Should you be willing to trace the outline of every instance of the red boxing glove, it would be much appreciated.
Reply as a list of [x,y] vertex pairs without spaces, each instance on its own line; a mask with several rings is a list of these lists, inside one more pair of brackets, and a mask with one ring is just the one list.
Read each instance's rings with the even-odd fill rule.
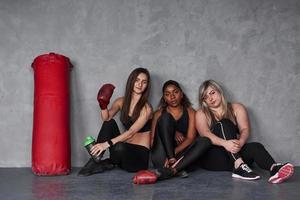
[[108,103],[109,105],[110,99],[111,97],[115,88],[115,86],[111,84],[104,84],[100,89],[97,96],[97,99],[99,103],[99,105],[102,110],[107,108]]
[[133,183],[136,184],[151,184],[156,183],[157,179],[157,175],[153,172],[148,170],[141,170],[136,173],[136,174],[133,178]]

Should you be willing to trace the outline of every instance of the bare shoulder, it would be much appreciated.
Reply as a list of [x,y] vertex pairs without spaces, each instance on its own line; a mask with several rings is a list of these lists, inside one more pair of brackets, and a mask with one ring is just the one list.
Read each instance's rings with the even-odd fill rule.
[[117,102],[121,104],[123,104],[125,97],[119,97],[116,99],[116,103]]
[[162,111],[163,110],[159,109],[154,112],[154,117],[159,117],[161,115]]
[[189,114],[189,115],[194,116],[196,111],[195,112],[194,108],[192,108],[191,106],[187,108],[187,110]]
[[236,102],[234,103],[231,104],[231,105],[234,112],[245,111],[246,109],[246,108],[243,104]]
[[153,115],[151,114],[153,114],[152,111],[153,110],[151,104],[147,103],[146,103],[144,107],[142,109],[142,113],[144,113],[148,118],[152,118]]
[[159,118],[162,112],[162,111],[163,110],[159,109],[155,111],[153,116],[155,116],[152,118],[156,119]]
[[209,126],[209,122],[207,117],[205,113],[202,109],[198,109],[196,112],[195,117],[195,124],[198,130],[199,131],[203,129],[207,129],[206,130],[210,128],[208,128]]
[[247,116],[247,110],[245,106],[243,104],[239,103],[232,103],[232,107],[235,117],[238,119],[241,117]]
[[125,97],[118,97],[114,102],[115,104],[121,107],[123,106],[124,98]]
[[196,112],[196,115],[200,116],[201,115],[205,115],[202,109],[198,109]]
[[125,98],[123,95],[122,97],[118,97],[115,101],[115,102],[119,102],[123,103]]
[[202,109],[198,109],[195,113],[195,115],[196,121],[201,120],[201,121],[206,120],[207,120],[206,116],[203,110]]
[[145,108],[147,112],[151,112],[152,114],[153,109],[151,104],[150,103],[146,103],[144,107]]

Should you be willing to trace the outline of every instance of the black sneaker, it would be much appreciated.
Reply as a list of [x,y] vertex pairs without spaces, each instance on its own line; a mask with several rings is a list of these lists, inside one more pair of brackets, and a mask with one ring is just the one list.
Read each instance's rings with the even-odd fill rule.
[[91,174],[92,170],[96,164],[94,160],[91,158],[90,158],[86,164],[81,168],[77,175],[80,176],[88,176],[92,174],[92,172]]
[[108,159],[102,160],[98,163],[96,165],[93,169],[93,173],[101,173],[101,172],[113,169],[115,166],[116,165],[112,164],[109,158],[106,158]]
[[252,171],[252,170],[247,164],[243,163],[242,163],[238,168],[233,171],[232,176],[233,178],[237,178],[245,180],[255,180],[260,178],[261,177]]
[[175,176],[178,177],[183,178],[187,178],[189,175],[187,171],[183,170],[181,171],[176,173]]
[[92,160],[91,158],[78,173],[79,176],[89,176],[97,173],[101,173],[107,170],[110,170],[114,168],[115,167],[114,164],[111,163],[109,159],[102,160],[98,163],[94,162],[93,158]]
[[276,163],[273,167],[271,171],[270,172],[270,177],[268,181],[270,183],[271,183],[275,184],[284,182],[286,180],[292,176],[294,172],[294,166],[290,163],[280,164],[282,163]]
[[158,181],[159,180],[163,180],[171,178],[175,176],[174,171],[169,168],[158,168],[160,169],[156,169],[155,172],[157,176]]

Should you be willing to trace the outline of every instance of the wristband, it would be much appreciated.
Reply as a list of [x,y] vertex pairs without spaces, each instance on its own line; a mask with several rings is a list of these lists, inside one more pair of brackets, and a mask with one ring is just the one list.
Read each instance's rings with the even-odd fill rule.
[[110,148],[111,147],[114,145],[112,141],[110,140],[106,141],[108,142]]

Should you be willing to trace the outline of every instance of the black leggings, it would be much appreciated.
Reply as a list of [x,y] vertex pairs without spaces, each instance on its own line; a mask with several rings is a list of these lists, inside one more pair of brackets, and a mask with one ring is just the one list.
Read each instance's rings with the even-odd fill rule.
[[[143,169],[147,169],[148,167],[149,155],[149,149],[143,146],[139,145],[122,142],[119,142],[109,148],[110,152],[110,159],[113,164],[116,164],[121,168],[129,172],[135,172]],[[109,120],[111,121],[104,121],[97,138],[97,143],[100,143],[105,142],[111,139],[120,135],[120,132],[117,124],[114,119]]]
[[[234,161],[238,159],[238,158],[242,158],[246,164],[250,165],[254,162],[261,168],[269,171],[271,167],[275,162],[271,155],[267,151],[261,143],[253,142],[251,143],[247,143],[242,147],[240,152],[233,154],[229,152],[224,148],[219,146],[212,145],[210,149],[206,153],[205,155],[201,157],[200,162],[201,167],[209,170],[220,171],[231,171],[234,167]],[[222,119],[215,124],[212,128],[212,132],[217,136],[223,139],[228,140],[233,139],[237,139],[238,130],[235,124],[231,120],[227,119]]]
[[181,159],[175,167],[176,171],[180,171],[186,168],[198,159],[210,146],[212,142],[208,138],[204,137],[197,137],[195,141],[182,152],[175,156],[175,149],[176,145],[175,138],[175,131],[176,133],[175,126],[175,120],[171,114],[167,112],[163,112],[159,119],[158,119],[156,128],[154,141],[153,146],[151,150],[151,156],[153,164],[155,168],[163,168],[164,164],[166,158],[172,158]]

